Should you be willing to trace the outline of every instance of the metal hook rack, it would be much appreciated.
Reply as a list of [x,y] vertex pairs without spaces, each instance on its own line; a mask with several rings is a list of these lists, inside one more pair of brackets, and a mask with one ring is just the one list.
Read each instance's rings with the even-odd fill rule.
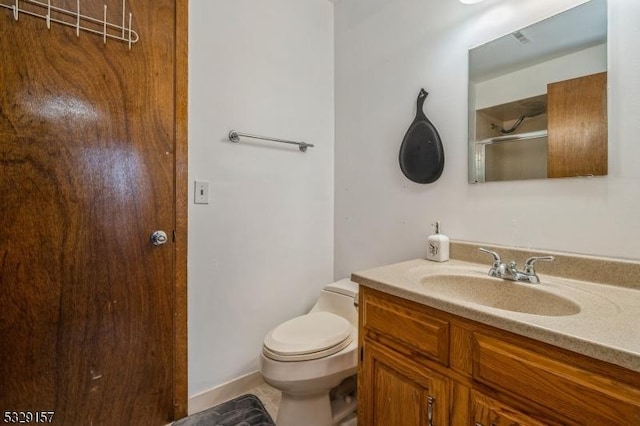
[[[102,36],[104,45],[109,38],[127,43],[129,48],[140,39],[137,32],[132,29],[132,13],[126,14],[126,0],[122,0],[122,25],[113,24],[107,21],[107,4],[104,5],[104,11],[102,19],[95,18],[90,16],[82,15],[80,11],[80,0],[76,0],[76,11],[66,9],[52,5],[50,0],[45,2],[34,0],[15,0],[13,4],[8,4],[0,3],[0,7],[12,10],[14,20],[18,21],[20,14],[28,15],[45,20],[47,29],[51,29],[51,22],[74,28],[76,29],[76,36],[79,37],[80,31],[84,31]],[[31,10],[21,6],[20,3],[32,5]],[[41,8],[44,14],[39,13],[33,9]],[[64,20],[63,17],[71,17],[74,21]],[[94,28],[86,26],[91,24]]]

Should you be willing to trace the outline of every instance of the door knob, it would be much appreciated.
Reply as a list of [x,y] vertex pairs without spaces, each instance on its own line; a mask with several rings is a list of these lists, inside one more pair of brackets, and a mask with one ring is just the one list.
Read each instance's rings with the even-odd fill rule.
[[156,231],[155,231],[151,234],[150,239],[153,245],[157,246],[165,244],[168,240],[167,234],[163,231],[162,230],[158,230]]

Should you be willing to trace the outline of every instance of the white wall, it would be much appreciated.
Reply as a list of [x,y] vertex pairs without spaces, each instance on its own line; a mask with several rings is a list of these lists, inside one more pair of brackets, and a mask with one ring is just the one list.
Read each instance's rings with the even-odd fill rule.
[[475,99],[476,104],[474,109],[481,109],[547,93],[547,84],[607,71],[607,44],[602,44],[569,54],[488,80],[472,84],[470,90],[475,90],[475,94],[470,95]]
[[[336,135],[335,278],[344,277],[353,271],[403,260],[425,256],[426,236],[431,233],[430,223],[440,219],[444,233],[456,239],[640,259],[640,228],[638,221],[640,206],[640,119],[640,52],[638,48],[640,4],[637,0],[609,0],[609,121],[610,135],[609,176],[601,178],[499,182],[471,185],[467,181],[467,53],[469,49],[583,2],[578,0],[558,0],[543,2],[536,0],[489,0],[477,5],[465,5],[453,0],[342,0],[336,4]],[[398,165],[398,153],[403,136],[415,115],[415,99],[422,86],[430,93],[425,105],[426,114],[438,129],[444,144],[446,160],[443,176],[435,183],[427,185],[414,184],[403,176]]]
[[[333,4],[325,0],[192,0],[190,4],[189,83],[189,176],[192,193],[194,179],[209,180],[211,202],[207,205],[189,204],[189,394],[193,395],[258,369],[257,361],[264,335],[271,327],[308,309],[316,298],[322,286],[333,279],[334,97]],[[303,154],[292,146],[246,140],[234,145],[226,139],[231,129],[247,133],[305,141],[316,145]]]

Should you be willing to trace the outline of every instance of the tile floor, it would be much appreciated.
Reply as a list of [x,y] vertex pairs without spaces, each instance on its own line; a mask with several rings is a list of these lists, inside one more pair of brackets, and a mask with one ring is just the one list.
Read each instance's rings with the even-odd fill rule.
[[281,398],[281,392],[277,390],[265,383],[264,383],[252,389],[248,392],[257,396],[263,404],[265,408],[274,421],[276,420]]

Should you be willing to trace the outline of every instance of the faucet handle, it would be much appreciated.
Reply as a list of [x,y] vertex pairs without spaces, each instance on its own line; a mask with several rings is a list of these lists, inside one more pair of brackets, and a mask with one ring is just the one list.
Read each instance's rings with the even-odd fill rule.
[[529,258],[525,261],[525,265],[524,272],[528,274],[535,274],[535,263],[538,261],[553,261],[555,257],[551,256],[534,256]]
[[482,248],[477,249],[481,252],[489,254],[490,254],[493,258],[494,267],[502,263],[501,258],[499,254],[493,251],[483,248]]
[[505,274],[506,265],[502,262],[501,258],[498,253],[488,250],[484,248],[479,248],[479,251],[489,254],[493,257],[493,263],[488,273],[489,276],[494,277],[501,277]]

